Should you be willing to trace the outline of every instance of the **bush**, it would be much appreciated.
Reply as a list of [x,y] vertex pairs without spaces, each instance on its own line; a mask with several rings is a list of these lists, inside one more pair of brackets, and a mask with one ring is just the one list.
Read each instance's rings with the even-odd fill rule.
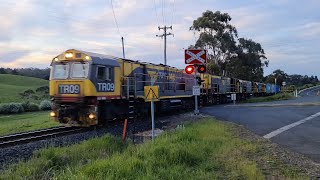
[[290,91],[294,91],[296,89],[295,85],[290,85],[288,89]]
[[51,110],[52,109],[51,106],[51,101],[47,100],[43,100],[40,104],[40,109],[43,110]]
[[37,87],[36,92],[40,92],[49,93],[49,86],[43,86],[38,88]]
[[38,111],[40,110],[39,105],[34,103],[30,103],[28,110],[29,112]]
[[24,107],[25,112],[29,112],[38,111],[40,110],[39,105],[35,104],[36,103],[31,103],[27,101],[27,102],[22,103],[23,109]]
[[0,114],[11,114],[20,113],[24,112],[24,108],[21,103],[2,103],[4,104],[0,104]]

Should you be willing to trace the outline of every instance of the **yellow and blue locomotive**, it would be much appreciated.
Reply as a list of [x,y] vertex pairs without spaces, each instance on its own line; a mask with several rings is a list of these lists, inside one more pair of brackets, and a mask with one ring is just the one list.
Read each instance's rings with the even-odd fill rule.
[[192,93],[192,87],[194,83],[193,75],[189,75],[180,70],[173,67],[148,63],[143,63],[136,61],[71,49],[53,58],[51,65],[50,84],[50,95],[52,99],[53,107],[53,111],[49,114],[57,121],[64,124],[87,126],[107,123],[108,121],[125,118],[134,118],[134,116],[147,114],[149,109],[144,96],[144,87],[153,84],[159,86],[159,91],[160,101],[156,103],[156,111],[160,112],[173,110],[178,107],[187,108],[191,108],[193,104]]
[[[72,125],[87,126],[101,124],[105,124],[110,121],[125,118],[132,119],[138,116],[147,116],[150,109],[144,93],[144,87],[152,85],[159,87],[159,97],[160,101],[155,102],[156,112],[164,112],[173,111],[179,109],[190,109],[194,107],[194,99],[192,93],[192,89],[196,81],[194,73],[188,74],[183,70],[160,64],[147,63],[105,55],[72,49],[70,49],[53,58],[51,63],[50,86],[50,95],[52,99],[53,110],[49,115],[60,123]],[[216,76],[204,73],[198,75],[200,79],[201,94],[198,100],[200,105],[206,105],[224,103],[231,100],[231,94],[236,94],[237,100],[245,99],[251,96],[259,96],[273,93],[272,88],[270,84],[266,84],[242,80],[236,78]]]

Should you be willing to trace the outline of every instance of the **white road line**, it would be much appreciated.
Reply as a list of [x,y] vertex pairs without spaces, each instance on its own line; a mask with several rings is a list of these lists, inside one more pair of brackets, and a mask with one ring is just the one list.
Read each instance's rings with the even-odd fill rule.
[[297,93],[299,94],[303,92],[303,91],[314,88],[320,87],[320,85],[316,85],[318,86],[315,86],[301,90]]
[[269,139],[282,133],[285,131],[286,131],[292,128],[308,121],[319,116],[320,116],[320,112],[317,113],[312,115],[308,117],[291,124],[288,125],[280,128],[263,136],[264,138]]
[[314,88],[314,89],[309,91],[308,93],[307,91],[307,96],[309,96],[310,92],[312,92],[316,90],[320,90],[318,88]]

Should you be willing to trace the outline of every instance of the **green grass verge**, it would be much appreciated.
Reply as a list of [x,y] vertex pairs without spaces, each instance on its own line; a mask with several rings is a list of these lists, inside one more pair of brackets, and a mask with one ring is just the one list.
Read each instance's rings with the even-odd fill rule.
[[[37,87],[47,86],[49,85],[49,81],[37,78],[28,77],[16,75],[4,74],[0,74],[0,103],[21,102],[22,102],[26,99],[23,99],[18,93],[22,93],[26,90],[30,89],[35,91]],[[32,99],[30,101],[34,102]]]
[[28,131],[37,129],[48,128],[54,126],[58,126],[59,124],[49,119],[49,112],[33,112],[31,113],[26,113],[15,115],[1,115],[0,118],[0,135],[3,135],[15,133],[24,131]]
[[[216,121],[212,119],[207,119],[196,123],[186,125],[186,128],[173,132],[167,132],[163,134],[156,139],[155,143],[149,142],[139,145],[134,145],[122,142],[119,138],[115,138],[108,135],[100,138],[91,139],[80,144],[74,145],[68,147],[50,148],[38,151],[31,160],[12,165],[2,172],[0,172],[0,179],[265,179],[266,175],[259,168],[254,158],[257,153],[259,158],[266,157],[266,153],[261,153],[259,145],[235,137],[232,125]],[[294,171],[287,173],[287,169],[281,164],[274,163],[272,172],[283,178],[304,178]]]
[[279,93],[279,94],[263,97],[255,97],[248,99],[242,102],[245,103],[250,103],[263,102],[276,101],[283,100],[287,100],[293,98],[293,95],[290,93]]

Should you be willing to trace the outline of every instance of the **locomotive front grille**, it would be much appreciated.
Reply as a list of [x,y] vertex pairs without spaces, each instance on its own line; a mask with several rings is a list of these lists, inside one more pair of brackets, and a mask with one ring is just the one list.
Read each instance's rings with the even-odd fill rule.
[[82,97],[75,97],[61,96],[58,96],[54,97],[54,99],[56,103],[69,102],[78,103],[82,103],[84,102],[84,98]]

